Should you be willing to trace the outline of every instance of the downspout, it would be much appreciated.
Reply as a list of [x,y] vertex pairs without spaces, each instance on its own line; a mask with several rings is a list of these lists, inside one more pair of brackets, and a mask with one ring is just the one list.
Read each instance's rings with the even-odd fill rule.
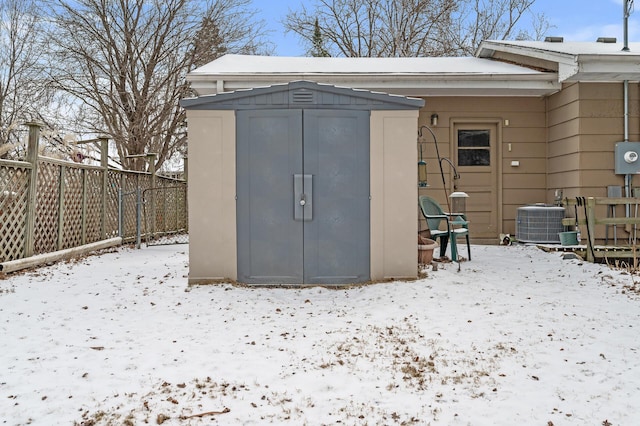
[[[623,130],[624,134],[623,138],[623,142],[629,142],[629,81],[624,79],[623,84]],[[632,174],[626,174],[624,183],[625,187],[625,197],[632,197]],[[631,210],[631,206],[628,204],[626,204],[626,216],[630,217]]]
[[[623,121],[624,142],[629,142],[629,81],[624,79],[623,86],[623,106],[624,110]],[[630,17],[633,0],[624,0],[623,5],[623,47],[622,51],[627,52],[630,50],[628,46],[628,18]],[[632,175],[626,173],[624,182],[625,188],[625,197],[632,197]],[[628,203],[626,206],[626,217],[631,217],[631,207]]]

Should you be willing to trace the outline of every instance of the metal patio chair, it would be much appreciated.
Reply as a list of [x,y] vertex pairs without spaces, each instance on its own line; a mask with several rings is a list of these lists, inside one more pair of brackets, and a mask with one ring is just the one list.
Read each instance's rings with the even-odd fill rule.
[[[451,243],[451,257],[452,261],[458,261],[457,238],[464,236],[466,239],[468,259],[471,260],[468,222],[465,215],[460,213],[450,213],[444,212],[438,203],[430,197],[426,196],[419,196],[419,202],[420,208],[430,230],[432,239],[439,239],[440,247],[440,257],[444,257],[449,240]],[[440,229],[443,220],[447,228]]]

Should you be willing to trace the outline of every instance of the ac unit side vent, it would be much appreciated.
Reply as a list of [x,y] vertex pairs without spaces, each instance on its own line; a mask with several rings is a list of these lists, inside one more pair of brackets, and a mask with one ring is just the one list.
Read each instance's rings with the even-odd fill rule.
[[296,104],[313,104],[314,102],[314,92],[310,91],[302,90],[297,90],[299,91],[294,91],[292,97],[292,102]]
[[520,242],[539,243],[560,243],[559,233],[565,231],[561,221],[565,215],[565,207],[541,205],[532,205],[518,208],[516,218],[516,237]]

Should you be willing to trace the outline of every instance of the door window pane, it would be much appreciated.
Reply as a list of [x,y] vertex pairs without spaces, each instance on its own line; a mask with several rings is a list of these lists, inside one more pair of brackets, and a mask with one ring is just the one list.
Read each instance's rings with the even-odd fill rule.
[[476,130],[458,130],[458,166],[491,166],[490,151],[490,130],[484,129]]
[[463,150],[458,150],[458,166],[490,166],[490,153],[488,150],[478,149],[467,149]]
[[490,130],[458,130],[458,147],[490,147]]

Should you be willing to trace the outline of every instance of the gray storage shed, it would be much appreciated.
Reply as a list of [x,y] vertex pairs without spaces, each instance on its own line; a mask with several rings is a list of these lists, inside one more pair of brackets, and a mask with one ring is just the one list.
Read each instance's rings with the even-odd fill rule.
[[418,110],[424,104],[423,100],[302,81],[187,99],[181,103],[187,110],[189,159],[190,283],[204,283],[230,279],[249,284],[345,284],[392,278],[416,277],[417,271],[416,240],[417,236],[416,137]]

